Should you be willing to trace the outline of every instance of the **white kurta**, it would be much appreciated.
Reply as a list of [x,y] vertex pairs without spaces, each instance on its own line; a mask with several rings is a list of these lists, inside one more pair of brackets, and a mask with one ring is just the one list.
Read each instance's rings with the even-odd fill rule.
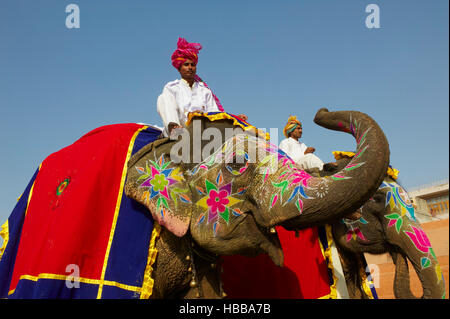
[[197,111],[208,112],[220,112],[210,89],[206,87],[203,82],[194,82],[192,89],[189,85],[188,82],[183,79],[179,79],[168,83],[164,87],[161,95],[159,95],[157,102],[157,110],[163,121],[164,127],[164,135],[167,136],[167,125],[171,122],[184,126],[187,120],[187,116],[189,112]]
[[294,162],[298,164],[304,169],[310,169],[316,167],[322,170],[324,164],[322,160],[312,153],[304,154],[304,153],[307,148],[305,144],[291,137],[285,139],[280,142],[279,148],[283,151],[290,157],[291,157]]

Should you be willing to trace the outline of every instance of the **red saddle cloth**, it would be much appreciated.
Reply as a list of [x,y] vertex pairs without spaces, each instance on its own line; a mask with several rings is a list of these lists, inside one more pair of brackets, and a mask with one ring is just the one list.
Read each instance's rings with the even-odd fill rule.
[[[138,298],[148,293],[146,274],[150,251],[150,241],[152,236],[153,220],[147,209],[124,195],[123,190],[126,177],[126,167],[128,159],[143,146],[153,141],[161,134],[160,130],[133,123],[106,125],[91,131],[72,144],[50,155],[43,161],[34,177],[31,189],[24,194],[8,220],[9,230],[9,240],[4,253],[0,260],[0,298]],[[69,285],[67,281],[72,276],[79,280],[78,286]]]
[[223,273],[222,278],[224,290],[230,299],[307,299],[328,298],[331,292],[332,278],[329,273],[327,262],[320,246],[319,231],[318,227],[301,230],[297,234],[293,231],[288,231],[281,227],[277,228],[284,255],[284,267],[277,267],[267,255],[261,255],[254,257],[246,257],[238,255],[223,257]]

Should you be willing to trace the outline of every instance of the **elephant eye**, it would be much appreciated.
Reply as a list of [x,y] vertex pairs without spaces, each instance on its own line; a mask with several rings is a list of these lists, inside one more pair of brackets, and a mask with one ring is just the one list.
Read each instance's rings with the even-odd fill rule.
[[377,203],[382,202],[384,202],[384,195],[379,193],[375,193],[377,194],[374,194],[372,198],[370,198],[370,201]]

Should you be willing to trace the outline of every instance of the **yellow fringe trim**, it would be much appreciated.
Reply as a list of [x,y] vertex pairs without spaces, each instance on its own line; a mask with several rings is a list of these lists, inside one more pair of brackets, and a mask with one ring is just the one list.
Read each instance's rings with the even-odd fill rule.
[[371,290],[369,286],[369,284],[373,285],[374,284],[373,281],[368,282],[367,276],[364,268],[362,266],[360,270],[360,275],[362,282],[362,287],[364,291],[370,299],[374,299],[374,297]]
[[331,225],[325,225],[326,234],[328,246],[327,250],[326,248],[325,250],[322,244],[319,239],[319,241],[320,247],[323,254],[324,258],[328,258],[329,264],[328,262],[328,267],[331,271],[332,273],[333,283],[330,287],[330,293],[327,295],[321,297],[318,299],[337,299],[337,291],[336,286],[338,279],[335,274],[334,271],[332,256],[331,250],[331,246],[333,242],[332,231]]
[[[352,152],[335,151],[331,152],[333,153],[335,160],[339,160],[343,158],[351,158],[356,154]],[[390,167],[388,167],[387,171],[387,175],[389,176],[395,180],[398,178],[399,171],[397,169]]]
[[0,261],[8,243],[9,237],[9,223],[7,219],[6,221],[0,228],[0,236],[3,240],[3,243],[0,249]]
[[140,132],[149,126],[144,126],[136,130],[130,141],[127,152],[123,167],[121,179],[120,186],[118,193],[114,215],[111,229],[107,249],[105,255],[102,271],[101,278],[101,282],[98,290],[97,299],[101,299],[103,288],[103,284],[105,276],[111,247],[116,227],[118,216],[120,210],[122,195],[127,173],[127,169],[129,158],[130,160],[131,155],[134,145],[135,140]]
[[[89,284],[103,285],[110,286],[114,286],[122,289],[139,293],[141,292],[141,287],[127,285],[112,281],[104,281],[96,279],[85,278],[81,277],[77,277],[76,280],[78,282]],[[39,281],[37,280],[41,279],[67,280],[69,278],[71,280],[75,279],[73,276],[67,275],[54,274],[46,273],[42,273],[37,276],[29,275],[24,275],[20,276],[19,281],[22,280]],[[14,294],[15,289],[8,291],[8,295]]]
[[[80,278],[76,280],[82,283],[92,284],[96,284],[100,286],[114,286],[126,290],[135,292],[140,293],[140,299],[148,299],[152,295],[154,283],[154,279],[151,277],[153,269],[153,265],[155,261],[157,256],[156,241],[160,234],[161,228],[160,224],[155,224],[153,229],[150,243],[147,263],[144,275],[144,278],[142,287],[138,287],[127,285],[112,281],[98,279]],[[27,275],[22,275],[19,279],[19,281],[23,279],[26,280],[37,281],[40,279],[47,279],[66,280],[70,276],[65,275],[42,273],[37,276]],[[15,289],[8,292],[8,296],[14,293]]]
[[160,236],[161,226],[155,222],[149,247],[149,251],[148,256],[147,265],[145,270],[143,283],[141,292],[140,299],[149,299],[153,292],[154,280],[151,276],[153,271],[153,265],[156,259],[158,252],[156,248],[156,239]]
[[270,136],[269,133],[263,131],[249,124],[246,126],[241,123],[235,118],[225,112],[215,114],[211,114],[202,112],[192,112],[188,114],[188,118],[186,122],[186,126],[188,126],[191,122],[194,117],[203,117],[207,118],[212,121],[227,119],[231,120],[233,121],[233,125],[241,127],[244,131],[254,131],[258,136],[262,136],[265,140],[270,140]]

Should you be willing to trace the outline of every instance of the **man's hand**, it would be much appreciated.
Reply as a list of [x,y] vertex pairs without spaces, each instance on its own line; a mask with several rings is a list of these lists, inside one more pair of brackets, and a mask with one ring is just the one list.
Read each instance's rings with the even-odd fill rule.
[[168,125],[168,131],[169,135],[170,135],[173,129],[177,128],[181,128],[182,127],[178,124],[174,122],[170,122]]
[[307,148],[304,153],[306,156],[306,154],[315,152],[315,148],[313,147],[307,147]]
[[248,117],[244,114],[238,114],[240,115],[236,115],[244,121],[247,121]]
[[331,162],[329,163],[325,163],[323,166],[323,170],[326,171],[332,171],[338,167],[338,166],[337,162]]

